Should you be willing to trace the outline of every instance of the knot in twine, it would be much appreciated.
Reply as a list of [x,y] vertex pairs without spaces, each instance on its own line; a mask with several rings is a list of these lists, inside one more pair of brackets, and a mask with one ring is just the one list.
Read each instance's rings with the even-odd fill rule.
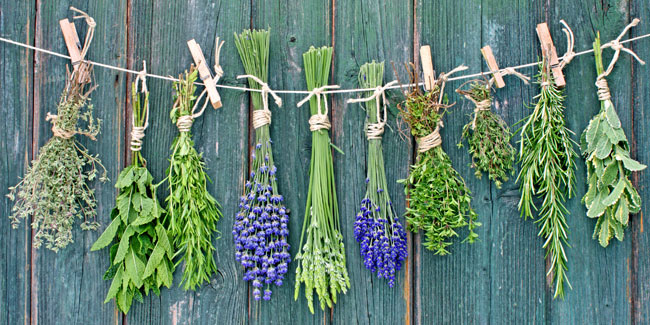
[[204,90],[197,99],[192,109],[191,114],[187,115],[179,116],[177,119],[176,125],[180,133],[181,132],[189,132],[193,124],[193,120],[198,117],[202,115],[206,107],[209,102],[209,97],[205,96],[204,103],[200,111],[195,113],[195,111],[202,97],[207,93],[207,89]]
[[561,24],[564,26],[562,30],[566,34],[567,40],[567,49],[565,53],[561,58],[562,62],[558,65],[562,70],[566,65],[570,63],[576,55],[574,51],[574,47],[575,41],[574,35],[571,29],[568,25],[564,20],[560,20]]
[[438,104],[440,105],[442,102],[444,96],[444,90],[446,83],[451,75],[458,72],[463,71],[468,69],[468,67],[464,65],[460,65],[450,71],[446,73],[441,73],[437,81],[442,83],[440,88]]
[[94,34],[94,30],[97,25],[95,20],[85,12],[71,6],[70,10],[77,12],[79,15],[73,17],[73,19],[84,19],[89,28],[87,30],[83,48],[82,47],[81,54],[81,58],[84,58],[87,53],[89,46],[92,41]]
[[[317,131],[321,129],[325,129],[329,130],[331,126],[328,116],[328,109],[327,98],[325,98],[326,90],[331,89],[337,89],[341,87],[338,85],[327,85],[312,89],[306,97],[299,102],[298,102],[297,106],[300,107],[314,96],[316,97],[317,105],[317,113],[311,116],[309,120],[310,128],[311,132]],[[321,96],[323,96],[323,101],[325,108],[322,112],[321,104]]]
[[[372,95],[366,98],[350,99],[346,102],[351,103],[370,102],[368,101],[375,100],[376,105],[377,123],[367,123],[365,127],[366,136],[368,140],[375,139],[381,139],[384,132],[384,127],[386,123],[387,117],[387,111],[386,106],[388,105],[388,101],[385,95],[385,90],[398,82],[399,81],[395,80],[390,82],[383,86],[376,87]],[[380,96],[383,101],[383,105],[380,105]],[[383,111],[383,114],[380,112]]]
[[215,64],[214,68],[215,72],[215,83],[223,76],[224,72],[224,71],[220,64],[220,53],[221,49],[225,42],[226,41],[220,41],[220,37],[217,37],[215,41]]
[[57,124],[58,119],[58,115],[52,114],[48,112],[46,116],[46,121],[49,121],[52,125],[51,130],[54,136],[63,139],[68,139],[72,138],[75,134],[81,134],[86,136],[93,140],[97,139],[91,134],[86,132],[82,132],[75,130],[65,130],[60,128]]
[[[135,116],[132,113],[132,124],[131,135],[130,148],[132,152],[141,151],[142,147],[142,141],[145,135],[145,131],[148,126],[149,109],[148,104],[146,101],[144,105],[145,109],[144,113],[145,115],[145,121],[143,126],[136,126]],[[146,70],[146,61],[143,61],[143,69],[137,76],[135,82],[135,91],[138,92],[138,80],[142,84],[142,88],[140,90],[141,93],[147,93],[146,78],[147,73]]]
[[629,54],[641,64],[644,66],[645,62],[637,56],[637,54],[630,49],[626,48],[621,44],[620,40],[629,30],[631,28],[637,25],[640,21],[640,19],[636,18],[629,24],[628,24],[617,38],[601,46],[601,49],[608,48],[612,48],[615,52],[610,63],[605,71],[598,76],[595,84],[597,88],[598,97],[600,101],[610,100],[611,96],[608,84],[605,78],[611,73],[615,64],[619,58],[621,51],[623,51]]
[[441,120],[436,127],[433,132],[423,137],[417,139],[417,149],[420,154],[438,146],[442,143],[441,137],[439,133],[440,129],[444,125]]
[[[502,76],[512,75],[519,78],[524,84],[528,84],[531,78],[519,72],[515,69],[511,67],[507,67],[498,71]],[[496,79],[495,80],[494,75],[488,82],[488,87],[490,87],[491,88]]]
[[268,85],[256,76],[247,74],[248,75],[240,75],[236,77],[237,79],[246,78],[250,78],[261,86],[261,94],[263,106],[263,109],[253,111],[253,124],[254,130],[265,125],[269,125],[271,122],[271,118],[272,114],[268,106],[268,95],[271,94],[277,106],[280,107],[282,106],[282,100]]

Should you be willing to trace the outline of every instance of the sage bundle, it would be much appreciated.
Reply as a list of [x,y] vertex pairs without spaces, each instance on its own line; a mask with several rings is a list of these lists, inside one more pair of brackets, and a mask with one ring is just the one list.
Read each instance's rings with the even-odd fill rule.
[[471,121],[463,127],[462,138],[468,142],[468,150],[472,158],[471,168],[475,168],[475,176],[480,179],[483,173],[487,173],[490,180],[494,182],[497,188],[501,188],[502,183],[508,180],[508,176],[513,173],[513,168],[516,152],[510,141],[512,134],[506,122],[497,114],[491,110],[492,98],[490,92],[491,82],[478,80],[471,82],[469,90],[456,89],[456,91],[472,102],[475,106]]
[[170,165],[166,172],[169,186],[169,195],[166,199],[168,233],[176,250],[174,256],[180,256],[178,263],[185,262],[181,284],[182,283],[185,290],[193,290],[204,282],[208,282],[212,274],[217,270],[213,255],[215,248],[212,242],[212,234],[217,230],[216,223],[221,217],[220,206],[207,189],[207,183],[209,179],[204,170],[205,166],[201,156],[194,147],[191,132],[191,127],[195,118],[201,116],[208,102],[207,98],[200,111],[196,112],[198,104],[207,91],[202,92],[198,99],[195,95],[195,82],[198,76],[198,71],[193,66],[179,77],[179,81],[174,82],[174,105],[170,113],[171,121],[177,126],[179,133],[172,144],[172,153],[170,159]]
[[[587,208],[587,217],[592,218],[597,218],[593,238],[598,240],[601,246],[606,247],[613,236],[622,242],[624,235],[624,231],[628,224],[630,214],[639,213],[641,206],[641,198],[629,178],[631,172],[644,170],[646,166],[638,162],[630,157],[630,147],[618,116],[614,107],[606,78],[611,72],[619,54],[620,48],[606,71],[603,65],[600,35],[598,35],[593,45],[598,76],[596,83],[601,108],[599,113],[593,117],[581,137],[581,150],[587,166],[588,190],[581,200]],[[626,33],[628,29],[639,22],[636,18],[619,37],[619,39]]]
[[329,47],[316,48],[312,46],[303,56],[307,87],[310,91],[310,95],[297,104],[300,106],[309,100],[311,116],[309,122],[312,135],[312,145],[309,187],[300,243],[300,250],[295,259],[299,262],[296,272],[296,280],[294,298],[297,300],[301,284],[305,284],[305,295],[310,310],[313,314],[313,295],[315,289],[322,310],[327,306],[331,308],[336,302],[338,292],[346,293],[350,285],[346,264],[345,250],[340,229],[338,205],[335,187],[331,147],[337,148],[331,143],[329,135],[330,124],[328,116],[327,100],[322,92],[337,87],[328,85],[333,48]]
[[[105,280],[113,279],[104,303],[115,299],[118,309],[127,314],[134,299],[143,302],[143,294],[147,296],[150,290],[159,295],[161,286],[171,287],[173,279],[174,263],[172,262],[174,253],[163,220],[164,211],[155,195],[157,186],[153,184],[153,178],[141,153],[143,134],[148,125],[148,103],[149,93],[146,89],[144,78],[141,74],[132,85],[133,114],[131,138],[132,163],[120,173],[115,186],[119,191],[111,216],[112,221],[103,233],[92,246],[91,250],[96,251],[113,243],[110,249],[110,258],[111,264],[104,276]],[[137,84],[138,80],[142,80],[143,94],[138,93]]]
[[[446,100],[443,92],[446,78],[451,74],[466,68],[462,65],[446,74],[442,74],[432,85],[431,90],[424,93],[416,86],[409,89],[405,102],[398,106],[403,120],[408,124],[412,135],[416,138],[418,147],[415,164],[411,166],[408,178],[397,181],[405,185],[405,192],[408,196],[407,201],[406,218],[409,230],[416,232],[423,229],[425,235],[424,246],[438,255],[450,254],[448,248],[452,243],[449,239],[458,236],[457,230],[466,227],[469,232],[465,240],[470,243],[476,242],[478,236],[473,230],[481,224],[477,220],[477,215],[471,206],[471,193],[460,174],[453,167],[450,159],[441,146],[442,141],[439,132],[443,124],[442,120],[447,108],[451,107]],[[417,84],[417,74],[409,68],[412,84]]]
[[[360,88],[375,88],[375,92],[366,92],[366,98],[352,100],[347,102],[366,102],[365,107],[367,118],[365,130],[368,144],[366,190],[365,196],[361,201],[360,211],[356,216],[354,232],[356,240],[360,243],[361,254],[366,268],[376,273],[379,278],[387,279],[389,287],[393,287],[395,283],[395,276],[408,256],[406,240],[406,234],[392,203],[387,188],[382,145],[382,137],[387,118],[387,110],[383,84],[384,62],[378,63],[374,61],[361,66],[358,77]],[[383,105],[379,102],[383,99]]]
[[[95,230],[100,226],[96,219],[96,202],[93,190],[88,184],[97,178],[99,167],[103,170],[99,178],[100,182],[108,181],[107,173],[98,156],[90,154],[87,148],[75,139],[75,135],[82,135],[94,141],[100,132],[101,120],[93,116],[93,107],[89,96],[96,87],[91,85],[92,66],[82,61],[74,68],[73,72],[67,72],[66,84],[59,101],[56,114],[47,113],[46,120],[50,122],[53,135],[39,150],[38,155],[27,168],[24,176],[18,184],[9,188],[8,198],[14,202],[10,217],[13,228],[18,228],[21,219],[27,219],[32,215],[33,247],[40,248],[44,241],[46,247],[56,252],[73,242],[72,230],[76,219],[83,219],[81,230]],[[91,17],[83,13],[89,25],[85,44],[82,53],[85,55],[90,45],[95,24]]]
[[271,297],[271,284],[282,285],[290,262],[288,235],[289,210],[283,205],[284,197],[279,194],[276,178],[277,169],[273,157],[269,126],[271,122],[271,112],[268,106],[268,93],[273,96],[278,106],[282,106],[282,100],[267,86],[270,31],[264,30],[245,30],[239,35],[235,34],[236,45],[247,75],[238,77],[247,77],[249,86],[262,92],[252,92],[253,112],[253,126],[255,130],[255,145],[251,155],[251,166],[250,179],[245,183],[244,195],[240,196],[239,211],[236,215],[232,233],[234,238],[236,260],[244,267],[244,281],[252,281],[254,300],[262,299],[262,290],[264,286],[263,298],[268,301]]
[[[564,99],[563,90],[557,87],[550,70],[551,66],[545,58],[539,67],[538,82],[540,86],[540,93],[535,97],[537,101],[530,115],[524,119],[524,123],[520,130],[521,134],[519,160],[521,168],[517,178],[520,187],[521,195],[518,207],[524,218],[533,218],[533,210],[537,211],[537,223],[540,228],[538,235],[544,239],[544,247],[549,261],[548,274],[552,276],[555,287],[554,297],[563,297],[565,282],[570,286],[567,276],[567,257],[564,247],[567,243],[568,233],[566,218],[569,212],[563,203],[574,195],[575,167],[574,159],[576,154],[573,148],[572,132],[567,128],[564,115]],[[534,202],[539,197],[542,203],[538,209]]]

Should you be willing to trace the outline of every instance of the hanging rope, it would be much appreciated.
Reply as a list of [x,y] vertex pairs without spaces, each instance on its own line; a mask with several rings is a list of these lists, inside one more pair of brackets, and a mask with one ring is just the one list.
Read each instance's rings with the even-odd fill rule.
[[190,114],[188,115],[179,116],[177,120],[176,125],[180,133],[181,132],[189,132],[193,124],[193,119],[200,117],[203,113],[206,107],[209,102],[209,97],[204,98],[204,104],[199,112],[195,113],[199,103],[204,95],[207,93],[207,89],[204,89],[203,91],[197,99],[194,105]]
[[[384,128],[386,123],[387,117],[387,108],[388,102],[385,95],[385,90],[389,87],[399,82],[396,80],[394,80],[383,86],[378,86],[374,91],[372,95],[368,97],[355,99],[348,99],[347,103],[356,103],[367,102],[373,100],[375,100],[376,105],[377,123],[366,123],[366,136],[368,140],[375,139],[381,139],[384,132]],[[380,104],[380,98],[383,102],[383,105]]]
[[[317,113],[311,116],[309,120],[310,128],[311,132],[317,131],[321,129],[325,129],[329,130],[331,128],[331,124],[328,117],[328,107],[326,95],[323,93],[328,89],[337,89],[341,87],[338,85],[327,85],[312,89],[306,97],[297,104],[298,107],[300,107],[314,96],[316,97],[317,105]],[[324,113],[321,108],[321,95],[325,108]]]
[[252,121],[254,129],[256,129],[265,125],[269,125],[271,122],[271,118],[272,114],[269,108],[268,101],[268,94],[271,94],[277,106],[280,107],[282,106],[282,100],[268,85],[260,79],[253,75],[240,75],[235,78],[239,79],[244,78],[249,78],[258,83],[261,87],[261,94],[263,106],[263,109],[257,110],[253,110],[253,121]]
[[566,35],[567,41],[567,49],[565,53],[562,58],[562,62],[558,65],[563,70],[565,66],[571,62],[576,55],[574,51],[574,47],[575,41],[574,35],[571,29],[568,25],[564,20],[560,20],[560,23],[564,26],[563,31]]
[[[148,127],[149,111],[148,102],[144,102],[144,112],[145,118],[143,126],[136,126],[136,118],[132,113],[132,123],[131,136],[130,147],[132,152],[136,152],[142,150],[142,141],[144,137],[146,128]],[[143,69],[140,74],[136,77],[135,84],[135,92],[138,92],[138,80],[142,85],[140,92],[144,94],[146,99],[148,91],[146,83],[146,61],[143,61]]]

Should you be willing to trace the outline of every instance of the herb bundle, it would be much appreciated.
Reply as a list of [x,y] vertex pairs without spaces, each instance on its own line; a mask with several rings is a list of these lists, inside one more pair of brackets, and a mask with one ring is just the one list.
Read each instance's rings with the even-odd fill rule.
[[[569,212],[563,203],[574,195],[575,165],[574,158],[576,154],[573,148],[574,141],[570,138],[572,133],[565,125],[563,100],[564,101],[563,91],[557,87],[550,71],[550,65],[545,59],[540,66],[540,72],[538,76],[541,92],[535,98],[537,102],[532,112],[521,128],[521,134],[519,160],[521,164],[521,169],[517,179],[520,185],[521,197],[518,206],[524,218],[533,217],[533,209],[537,210],[538,218],[535,222],[540,226],[539,236],[544,238],[543,246],[546,250],[546,255],[550,262],[548,274],[553,276],[555,287],[554,297],[563,297],[565,281],[570,286],[566,273],[567,267],[567,256],[564,249],[568,236],[566,216]],[[534,202],[536,196],[543,200],[538,210]]]
[[[404,103],[398,106],[402,117],[410,127],[411,133],[418,141],[418,151],[415,164],[411,166],[408,178],[397,181],[405,185],[405,193],[409,196],[407,200],[409,204],[406,210],[406,218],[409,230],[416,232],[421,229],[425,232],[424,246],[439,255],[449,254],[448,248],[452,243],[448,240],[458,235],[456,229],[468,227],[469,233],[465,240],[471,243],[475,242],[479,236],[473,230],[481,224],[477,220],[477,215],[471,207],[471,193],[461,176],[453,167],[449,157],[442,148],[439,131],[442,126],[442,119],[448,107],[442,93],[445,77],[441,76],[432,86],[430,91],[423,93],[418,87],[414,87],[410,90]],[[409,69],[412,83],[417,85],[417,74]]]
[[215,248],[212,242],[212,233],[216,231],[216,223],[221,217],[218,203],[210,194],[207,189],[207,183],[209,179],[204,170],[205,164],[202,160],[202,156],[195,149],[191,134],[191,128],[193,120],[201,115],[206,105],[200,111],[195,113],[196,107],[205,91],[197,98],[195,94],[195,83],[199,72],[192,65],[189,71],[179,77],[179,81],[173,83],[175,103],[170,113],[171,120],[178,127],[179,133],[173,142],[169,168],[166,173],[169,186],[169,195],[166,200],[168,210],[166,223],[176,251],[175,256],[182,256],[177,263],[185,261],[182,282],[185,290],[194,290],[196,286],[208,281],[217,268],[213,256]]
[[127,314],[134,298],[142,302],[142,294],[148,295],[150,289],[159,296],[161,286],[171,287],[174,267],[172,247],[162,219],[164,211],[156,197],[156,185],[152,184],[153,178],[146,166],[146,161],[140,152],[148,111],[148,99],[149,93],[145,91],[143,100],[136,89],[137,80],[132,84],[133,104],[133,126],[131,147],[132,155],[132,163],[121,172],[115,186],[120,191],[116,199],[116,204],[111,213],[112,222],[92,246],[91,251],[99,250],[114,242],[110,249],[110,257],[111,265],[104,275],[105,280],[113,279],[104,303],[114,298],[119,309]]
[[[384,91],[381,87],[383,83],[384,63],[378,63],[374,61],[361,66],[358,77],[360,88],[377,88],[376,93],[371,92],[367,93],[368,98],[375,97],[367,101],[365,107],[367,115],[366,134],[368,141],[368,148],[366,188],[365,198],[361,202],[360,211],[356,216],[354,235],[361,248],[361,252],[366,268],[376,273],[379,278],[388,279],[389,288],[394,286],[396,272],[400,270],[407,256],[406,234],[393,205],[387,190],[387,182],[385,173],[382,143],[382,136],[387,115],[386,101],[382,107],[380,101],[384,96]],[[383,114],[379,111],[383,108]]]
[[72,231],[75,219],[84,219],[81,228],[85,230],[95,230],[100,226],[96,221],[96,202],[93,189],[87,184],[97,178],[98,166],[104,170],[99,180],[103,182],[108,180],[106,170],[97,155],[91,155],[85,147],[74,138],[75,134],[83,135],[92,140],[99,134],[101,120],[93,117],[93,106],[90,102],[90,94],[96,87],[90,87],[92,67],[82,61],[73,72],[68,74],[65,88],[58,103],[56,115],[48,113],[46,118],[52,125],[53,137],[39,150],[39,154],[27,169],[24,178],[16,185],[9,188],[8,198],[15,202],[10,218],[13,228],[17,228],[21,219],[26,219],[31,215],[33,219],[31,225],[35,232],[33,246],[39,248],[45,240],[47,248],[56,252],[73,242]]
[[[250,176],[250,180],[246,182],[244,194],[240,199],[239,206],[240,210],[236,215],[232,231],[236,250],[235,257],[244,268],[244,280],[252,282],[254,299],[259,300],[262,296],[261,288],[267,286],[262,297],[268,301],[271,297],[270,284],[282,285],[290,260],[288,237],[289,212],[282,203],[284,199],[278,192],[276,177],[277,168],[274,163],[269,128],[271,112],[268,108],[267,87],[261,93],[255,92],[251,94],[254,108],[253,115],[253,125],[255,129],[255,146],[251,155],[252,162]],[[248,80],[250,88],[261,89],[262,85],[258,81],[266,84],[268,77],[268,65],[270,32],[265,30],[245,30],[239,35],[235,34],[236,45],[246,72],[250,75]]]
[[497,188],[501,188],[502,183],[508,180],[508,175],[513,173],[512,169],[516,152],[510,141],[512,134],[506,122],[497,114],[491,111],[492,98],[490,92],[490,83],[483,81],[473,81],[469,90],[456,90],[459,94],[463,95],[475,105],[475,109],[472,115],[472,121],[463,127],[462,138],[467,140],[469,147],[469,152],[472,156],[472,162],[470,166],[475,169],[475,176],[480,179],[483,173],[487,173],[490,180],[494,181]]
[[582,199],[588,210],[587,216],[591,218],[598,218],[593,235],[594,239],[598,238],[600,245],[606,247],[613,236],[622,242],[624,235],[624,230],[628,224],[630,214],[640,212],[641,198],[633,185],[628,178],[631,172],[643,170],[647,167],[631,158],[629,144],[611,99],[606,77],[609,73],[604,71],[600,38],[599,34],[593,44],[598,78],[596,83],[601,106],[600,112],[592,118],[588,126],[583,132],[581,138],[581,151],[586,160],[588,184],[588,190]]
[[303,56],[307,87],[311,92],[309,97],[311,116],[309,121],[312,134],[312,146],[309,189],[300,243],[300,251],[296,258],[300,262],[296,270],[295,299],[297,300],[301,284],[305,283],[305,295],[311,312],[313,313],[313,294],[315,289],[319,299],[321,308],[330,307],[335,303],[339,292],[345,293],[350,284],[345,262],[345,252],[340,229],[338,207],[334,181],[334,176],[330,137],[328,132],[330,125],[327,113],[327,101],[321,93],[327,87],[332,57],[333,47],[311,48]]

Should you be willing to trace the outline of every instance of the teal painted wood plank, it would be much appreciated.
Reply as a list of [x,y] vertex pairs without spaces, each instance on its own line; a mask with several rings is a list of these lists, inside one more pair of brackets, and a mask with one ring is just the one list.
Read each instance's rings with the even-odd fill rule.
[[[307,1],[297,8],[295,2],[286,0],[276,1],[257,0],[253,2],[252,28],[271,28],[271,42],[269,66],[269,84],[272,89],[306,89],[302,54],[312,46],[332,45],[332,9],[330,1]],[[305,209],[309,177],[309,165],[311,154],[311,134],[308,123],[310,114],[308,106],[296,107],[296,103],[302,99],[302,95],[283,95],[283,108],[277,108],[272,104],[273,118],[271,126],[271,137],[274,142],[274,157],[278,172],[277,176],[280,193],[286,198],[285,205],[291,211],[289,224],[291,252],[293,258],[299,251],[300,237]],[[250,306],[249,322],[256,324],[265,324],[272,323],[323,324],[329,322],[329,310],[323,311],[316,305],[314,316],[309,312],[302,287],[297,301],[294,301],[294,293],[296,262],[292,260],[285,282],[281,288],[276,288],[270,301],[255,302],[251,294],[249,298]],[[237,279],[241,281],[242,273],[240,268]]]
[[[444,118],[444,127],[441,133],[444,149],[451,158],[453,167],[461,174],[472,193],[472,206],[479,215],[478,220],[484,224],[477,231],[480,240],[474,244],[461,243],[468,231],[462,230],[450,249],[451,254],[447,256],[438,256],[427,250],[421,244],[420,234],[415,240],[416,258],[416,320],[422,323],[484,323],[489,321],[490,301],[490,261],[489,256],[491,240],[489,228],[493,219],[491,198],[487,179],[477,180],[468,166],[471,160],[465,148],[459,148],[455,145],[460,141],[462,128],[468,121],[468,115],[473,108],[453,91],[463,82],[450,82],[444,91],[449,97],[450,102],[457,102],[456,106],[450,109]],[[457,66],[464,64],[472,68],[467,72],[477,72],[482,65],[480,53],[481,41],[481,5],[475,1],[425,1],[417,1],[416,10],[416,32],[415,37],[417,44],[431,46],[434,69],[438,73],[449,71]]]
[[[547,293],[543,240],[537,236],[539,227],[531,221],[521,218],[517,207],[520,197],[519,186],[515,181],[520,166],[515,163],[515,174],[498,190],[492,183],[488,188],[492,215],[490,222],[483,225],[488,229],[488,234],[483,240],[487,242],[489,253],[484,257],[489,259],[490,297],[489,318],[492,323],[542,323],[546,321]],[[481,32],[482,46],[490,45],[501,68],[536,61],[539,55],[539,43],[535,30],[535,24],[543,19],[543,9],[540,3],[522,2],[510,3],[488,0],[482,2]],[[514,76],[505,77],[506,87],[500,89],[494,88],[492,92],[494,99],[492,110],[501,115],[514,133],[520,127],[516,124],[531,112],[527,107],[540,89],[536,84],[526,85]],[[536,68],[530,68],[520,71],[533,78],[536,73]],[[519,150],[517,134],[510,142]],[[482,72],[490,70],[481,58]],[[531,18],[521,19],[521,15],[512,15],[513,11]],[[559,35],[555,34],[558,44],[563,44]],[[475,195],[479,194],[472,188]]]
[[[77,223],[73,235],[74,243],[58,253],[54,253],[46,249],[33,250],[32,307],[32,321],[42,323],[82,324],[92,319],[99,323],[119,323],[121,318],[113,305],[102,303],[110,283],[101,280],[108,265],[108,251],[90,252],[90,246],[101,233],[81,231]],[[62,1],[57,3],[49,2],[38,2],[36,46],[67,54],[57,21],[74,16],[67,8],[72,5],[89,13],[97,22],[94,39],[88,54],[89,59],[113,65],[124,66],[126,62],[126,48],[125,29],[126,9],[125,2],[107,3]],[[124,143],[123,115],[125,96],[124,75],[106,69],[96,68],[93,73],[98,87],[91,96],[95,109],[95,116],[102,119],[102,131],[95,142],[77,135],[78,140],[93,153],[98,153],[108,171],[108,177],[114,181],[122,163]],[[40,146],[51,137],[50,125],[44,119],[47,112],[56,112],[56,106],[65,83],[65,65],[69,63],[59,58],[37,54],[35,62],[35,87],[34,144]],[[91,187],[96,191],[98,220],[104,228],[110,221],[109,211],[113,207],[115,191],[110,183],[92,183]],[[80,21],[76,26],[82,39],[86,29]]]
[[[630,290],[632,322],[637,324],[650,323],[650,239],[644,231],[650,224],[643,216],[647,214],[650,201],[649,182],[649,172],[645,170],[631,177],[642,198],[642,209],[640,213],[632,217],[630,229],[626,235],[628,240],[632,240],[632,257],[629,263],[629,267],[633,273],[632,281],[629,285]],[[633,124],[633,130],[625,130],[632,147],[632,156],[646,165],[650,165],[650,152],[647,145],[647,140],[650,136],[650,115],[647,110],[650,102],[650,80],[648,80],[648,67],[635,62],[629,67],[632,79],[631,102],[633,109],[630,113]],[[637,17],[642,19],[642,23],[631,31],[630,37],[642,35],[650,33],[650,26],[647,19],[650,15],[650,4],[646,1],[634,1],[630,3],[630,19]],[[650,58],[650,43],[646,41],[640,41],[629,46],[647,62]],[[623,65],[620,69],[627,73],[628,65]]]
[[[219,235],[215,234],[213,239],[216,249],[215,255],[218,271],[212,278],[209,284],[205,284],[195,292],[185,291],[178,287],[183,266],[177,267],[173,289],[162,291],[160,298],[154,295],[146,298],[145,304],[136,304],[128,316],[129,323],[163,324],[184,323],[213,324],[219,322],[236,324],[245,322],[247,314],[247,293],[245,283],[240,280],[231,237],[232,221],[236,212],[239,193],[243,185],[248,163],[246,152],[248,141],[248,98],[241,92],[220,90],[223,106],[216,111],[208,107],[202,116],[195,120],[192,131],[197,151],[203,152],[208,174],[213,182],[208,189],[222,206],[223,217],[218,223]],[[133,64],[140,70],[142,59],[146,59],[151,73],[177,76],[189,67],[192,61],[186,42],[193,37],[200,44],[210,67],[214,65],[214,44],[216,35],[226,41],[220,56],[220,62],[225,72],[222,83],[234,83],[236,75],[243,73],[232,37],[233,32],[249,26],[250,20],[250,4],[246,2],[216,1],[198,1],[190,3],[164,3],[150,1],[133,4],[132,36],[136,41],[132,50]],[[149,79],[152,112],[151,117],[152,124],[145,138],[144,153],[148,160],[155,179],[162,180],[167,167],[171,144],[178,131],[169,119],[169,111],[172,106],[172,84],[167,81],[156,81]],[[158,194],[162,200],[167,195],[164,185]]]
[[[580,201],[586,190],[586,174],[584,161],[581,157],[578,161],[576,196],[567,206],[571,213],[568,219],[570,248],[567,253],[569,261],[569,278],[574,289],[568,291],[565,301],[555,299],[550,306],[550,320],[559,323],[624,324],[630,322],[630,284],[631,276],[629,265],[631,254],[631,237],[628,231],[623,242],[613,240],[607,248],[603,248],[592,237],[596,221],[586,217],[584,205]],[[564,40],[558,20],[565,19],[573,27],[576,37],[576,48],[580,50],[592,48],[592,44],[596,31],[600,31],[603,43],[618,36],[622,29],[629,21],[628,1],[584,1],[579,4],[557,3],[549,12],[549,25],[557,46],[564,52]],[[566,114],[569,128],[575,131],[577,140],[588,122],[600,109],[594,84],[596,77],[595,65],[593,55],[585,55],[574,61],[566,67],[567,84],[566,91]],[[625,55],[619,59],[617,67],[608,79],[614,102],[624,129],[628,135],[632,129],[631,80],[629,56]],[[604,52],[604,62],[609,62],[612,55],[611,49]]]
[[[411,322],[411,309],[412,272],[408,261],[396,276],[396,286],[389,289],[387,280],[380,279],[364,266],[359,246],[354,237],[354,222],[366,190],[368,142],[364,134],[365,110],[358,104],[346,104],[347,99],[356,98],[362,94],[344,94],[332,98],[332,130],[334,143],[345,152],[344,156],[334,151],[337,193],[341,199],[339,203],[342,229],[346,250],[348,271],[350,276],[351,288],[333,309],[332,323],[339,324],[402,324]],[[373,60],[385,62],[384,82],[396,79],[390,61],[399,66],[412,60],[413,20],[412,3],[401,1],[336,1],[335,27],[334,82],[344,88],[359,88],[358,75],[360,66]],[[395,95],[391,102],[390,128],[386,127],[383,139],[383,145],[389,192],[397,213],[404,225],[405,198],[403,188],[396,180],[406,177],[412,155],[410,139],[404,140],[400,138],[399,129],[396,123],[397,103],[403,98]],[[406,83],[407,74],[401,73],[400,79]]]
[[[9,44],[1,43],[0,48],[0,111],[4,119],[2,134],[3,141],[0,145],[0,165],[3,171],[0,181],[0,191],[2,195],[0,209],[0,267],[3,271],[0,282],[0,323],[13,324],[30,322],[31,267],[30,263],[31,251],[31,228],[28,221],[23,221],[18,229],[12,229],[9,217],[13,202],[4,196],[9,186],[14,186],[19,180],[32,158],[32,118],[33,103],[32,99],[33,83],[33,52]],[[34,45],[35,8],[33,3],[8,1],[0,1],[0,35]]]

